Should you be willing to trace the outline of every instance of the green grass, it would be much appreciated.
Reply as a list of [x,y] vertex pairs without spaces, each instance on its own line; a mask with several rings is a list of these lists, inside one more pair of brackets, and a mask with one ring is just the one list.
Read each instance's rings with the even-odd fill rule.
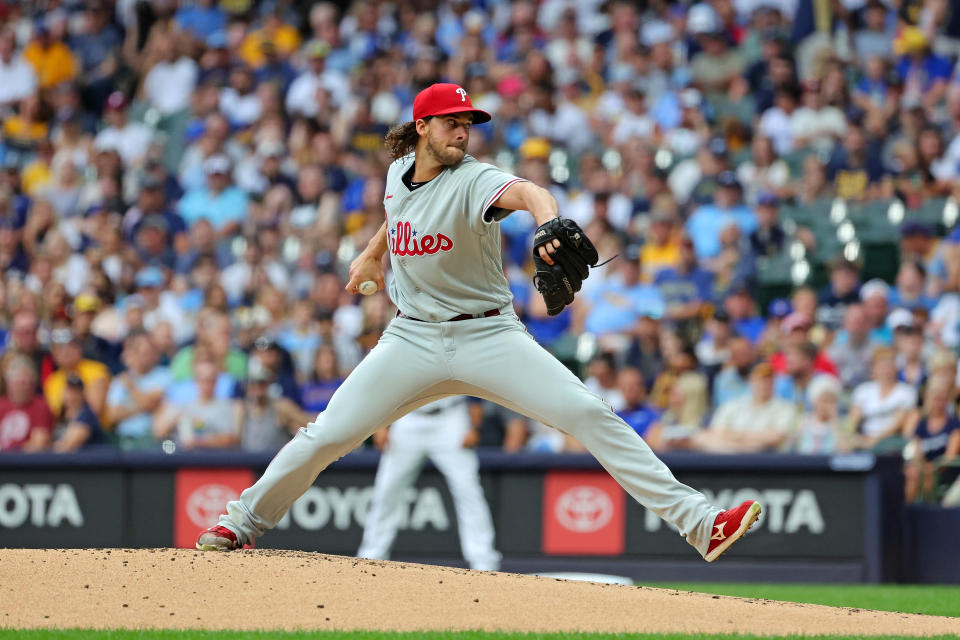
[[709,583],[655,583],[642,583],[647,586],[726,595],[859,608],[943,616],[960,617],[960,586],[931,585],[795,584]]
[[[757,636],[701,634],[630,634],[560,633],[538,634],[469,631],[453,632],[415,632],[409,633],[389,632],[250,632],[178,631],[95,631],[79,630],[0,631],[0,640],[216,640],[463,640],[725,640],[771,640]],[[851,636],[832,635],[828,636],[779,636],[785,640],[893,640],[903,636]],[[955,640],[955,636],[932,636],[938,640]]]

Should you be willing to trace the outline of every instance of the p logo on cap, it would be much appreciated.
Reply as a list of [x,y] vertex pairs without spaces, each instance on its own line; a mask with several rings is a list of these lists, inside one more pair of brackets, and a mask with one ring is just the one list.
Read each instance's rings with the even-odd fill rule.
[[414,101],[413,110],[414,121],[431,116],[437,116],[458,113],[472,113],[474,125],[491,121],[491,115],[483,110],[475,109],[466,90],[458,85],[450,83],[436,83],[419,92]]

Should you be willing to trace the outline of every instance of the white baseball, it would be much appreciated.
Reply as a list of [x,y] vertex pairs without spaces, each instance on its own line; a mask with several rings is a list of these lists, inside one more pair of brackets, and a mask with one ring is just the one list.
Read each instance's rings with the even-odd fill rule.
[[359,293],[366,296],[375,293],[377,290],[377,284],[373,281],[365,281],[359,285],[358,289]]

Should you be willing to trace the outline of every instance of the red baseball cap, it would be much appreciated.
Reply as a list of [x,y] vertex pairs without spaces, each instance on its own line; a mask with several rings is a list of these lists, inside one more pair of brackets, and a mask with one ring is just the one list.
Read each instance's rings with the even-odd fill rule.
[[414,101],[413,110],[413,119],[417,120],[432,116],[469,112],[474,115],[473,123],[478,124],[487,122],[491,120],[490,114],[484,111],[473,108],[472,103],[465,89],[456,84],[448,83],[438,83],[430,86],[418,93]]

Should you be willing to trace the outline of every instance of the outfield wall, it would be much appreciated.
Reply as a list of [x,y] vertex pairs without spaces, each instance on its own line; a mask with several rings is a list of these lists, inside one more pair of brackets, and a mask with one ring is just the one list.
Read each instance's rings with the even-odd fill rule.
[[[765,504],[765,514],[745,543],[734,546],[720,563],[706,565],[671,528],[626,495],[589,455],[509,455],[496,451],[480,451],[482,481],[495,521],[498,548],[505,554],[504,569],[522,571],[598,570],[644,580],[681,579],[880,582],[904,579],[902,480],[898,460],[861,454],[827,457],[782,455],[740,456],[670,455],[664,457],[679,479],[707,493],[717,504],[732,505],[756,496]],[[68,456],[8,454],[0,456],[0,547],[192,547],[198,531],[214,521],[225,504],[260,475],[270,456],[232,452],[176,453],[127,453],[109,449]],[[358,548],[372,488],[378,453],[358,450],[330,467],[295,504],[280,526],[257,542],[259,547],[303,549],[350,555]],[[402,504],[402,526],[395,545],[395,558],[461,565],[452,498],[438,473],[429,467]]]

